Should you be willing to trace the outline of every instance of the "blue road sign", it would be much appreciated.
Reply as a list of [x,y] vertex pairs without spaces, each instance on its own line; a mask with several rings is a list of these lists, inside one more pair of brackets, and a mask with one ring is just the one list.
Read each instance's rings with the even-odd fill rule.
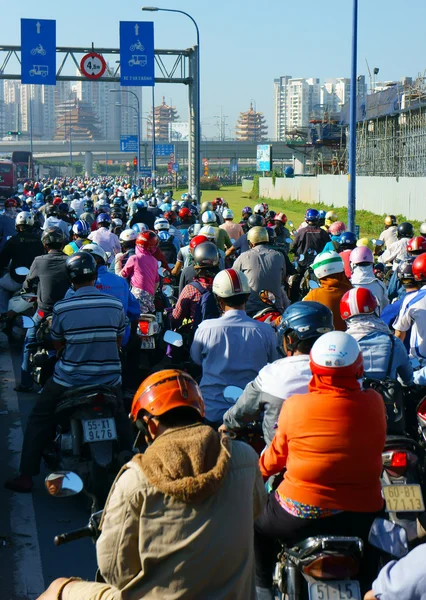
[[172,144],[156,144],[155,149],[155,155],[158,156],[168,156],[168,157],[172,154],[174,154],[174,145]]
[[179,164],[177,163],[173,163],[172,166],[172,171],[177,173],[179,170]]
[[151,167],[141,167],[139,171],[139,176],[142,177],[151,177]]
[[120,22],[120,82],[121,86],[155,86],[154,46],[154,26],[153,22]]
[[135,135],[123,135],[121,136],[120,137],[120,152],[125,152],[138,153],[138,137]]
[[32,19],[21,19],[21,81],[23,84],[56,85],[56,20]]

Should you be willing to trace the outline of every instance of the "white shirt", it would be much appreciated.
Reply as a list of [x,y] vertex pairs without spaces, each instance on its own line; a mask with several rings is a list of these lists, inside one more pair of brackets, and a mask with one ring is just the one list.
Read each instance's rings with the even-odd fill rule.
[[399,314],[392,327],[397,331],[408,331],[411,326],[410,351],[410,355],[419,359],[426,359],[426,284],[415,295],[411,294],[404,298]]
[[381,261],[385,264],[393,263],[393,270],[395,271],[399,263],[407,257],[407,252],[406,248],[409,240],[409,238],[403,238],[393,243],[381,256]]
[[397,234],[398,229],[397,226],[391,226],[384,230],[380,235],[379,239],[385,242],[386,249],[389,249],[392,244],[398,240],[398,232]]
[[56,227],[62,230],[67,240],[68,240],[69,237],[70,227],[65,221],[54,216],[51,216],[47,217],[43,225],[43,230],[46,230],[50,227]]

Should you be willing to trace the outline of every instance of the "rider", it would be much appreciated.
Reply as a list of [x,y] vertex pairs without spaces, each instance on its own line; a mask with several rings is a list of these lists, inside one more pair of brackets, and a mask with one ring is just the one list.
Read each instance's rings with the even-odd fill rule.
[[342,298],[340,305],[341,318],[347,322],[347,331],[358,343],[363,354],[365,375],[373,379],[382,380],[388,377],[395,380],[399,377],[406,386],[412,382],[413,370],[405,348],[401,340],[395,338],[384,321],[379,316],[379,307],[376,298],[368,288],[358,287],[347,292]]
[[225,230],[228,234],[232,244],[241,237],[244,233],[242,227],[237,223],[233,223],[234,215],[232,210],[228,208],[225,208],[222,213],[222,215],[224,222],[219,228]]
[[343,261],[345,274],[349,280],[352,276],[352,272],[350,264],[350,255],[352,251],[356,246],[356,236],[354,233],[346,231],[340,236],[339,243],[339,247],[338,252]]
[[245,306],[251,291],[246,275],[236,269],[226,269],[217,274],[213,282],[213,290],[223,316],[215,319],[208,319],[202,322],[196,331],[191,348],[191,358],[197,364],[202,366],[203,373],[200,385],[206,405],[206,420],[217,429],[222,423],[223,415],[230,406],[224,396],[226,386],[233,385],[243,388],[256,377],[260,369],[277,358],[276,345],[276,338],[273,328],[268,324],[256,321],[248,317],[245,311]]
[[274,437],[280,411],[284,401],[294,394],[308,394],[308,385],[312,377],[309,364],[309,354],[314,343],[322,334],[333,330],[333,315],[328,308],[317,302],[297,302],[286,309],[282,317],[282,321],[278,330],[278,351],[284,357],[264,367],[253,381],[247,384],[243,393],[234,405],[223,415],[223,424],[220,431],[243,429],[248,423],[258,419],[263,413],[263,432],[266,445],[270,445]]
[[209,225],[213,227],[217,230],[217,234],[216,239],[217,246],[220,250],[224,251],[232,247],[232,243],[228,234],[226,230],[222,228],[219,228],[217,221],[217,215],[212,211],[205,211],[202,215],[202,222],[204,226]]
[[382,454],[386,437],[386,416],[382,397],[372,389],[362,390],[359,381],[363,374],[363,357],[357,342],[349,334],[335,331],[324,334],[314,344],[310,354],[312,376],[308,394],[292,396],[284,402],[273,441],[260,458],[260,466],[264,481],[286,469],[283,480],[276,491],[269,494],[262,515],[255,524],[256,587],[259,600],[275,598],[271,590],[274,564],[277,554],[276,539],[289,544],[317,535],[357,536],[364,540],[368,553],[368,535],[373,521],[383,506],[380,478],[382,470]]
[[[215,240],[212,240],[204,234],[201,234],[196,236],[191,240],[190,245],[190,253],[191,259],[187,267],[183,268],[180,278],[179,283],[179,295],[181,294],[185,286],[189,283],[196,277],[197,273],[194,264],[193,256],[196,248],[201,244],[208,242],[212,242],[215,246]],[[219,268],[220,266],[220,252],[219,254]]]
[[119,239],[121,246],[121,252],[115,255],[115,259],[114,270],[115,274],[120,275],[121,271],[125,265],[129,257],[135,254],[136,239],[138,234],[132,229],[126,229],[120,234]]
[[379,237],[380,240],[384,241],[387,250],[390,248],[392,244],[398,240],[398,231],[397,220],[395,215],[387,215],[384,221],[385,229],[381,233]]
[[87,222],[83,220],[77,220],[72,227],[73,237],[73,241],[68,244],[64,247],[63,252],[67,255],[71,255],[77,252],[86,244],[90,244],[90,240],[87,239],[90,232],[90,228]]
[[291,243],[287,240],[291,240],[291,235],[289,230],[284,226],[287,222],[287,216],[283,213],[279,213],[274,215],[273,221],[274,223],[275,239],[275,243],[283,248],[286,253],[288,253]]
[[154,228],[155,217],[153,213],[147,209],[147,201],[141,199],[137,199],[135,203],[136,210],[133,214],[129,226],[132,227],[135,223],[139,223],[141,222],[146,224],[149,230],[153,230]]
[[398,240],[392,243],[389,248],[387,248],[381,257],[381,260],[384,264],[393,263],[393,270],[395,271],[400,261],[407,257],[407,245],[409,240],[414,237],[414,229],[412,224],[408,222],[403,222],[397,226],[397,232]]
[[83,209],[84,207],[84,212],[80,215],[80,219],[86,221],[90,229],[95,220],[94,207],[94,203],[92,199],[88,199],[84,201]]
[[316,256],[312,266],[313,271],[315,275],[320,281],[320,287],[315,289],[311,289],[303,300],[308,301],[316,301],[328,307],[333,314],[334,328],[339,331],[346,331],[346,325],[340,315],[340,301],[342,297],[352,286],[350,282],[344,273],[344,267],[343,262],[339,255],[335,252],[325,252]]
[[344,223],[339,221],[335,221],[337,222],[332,223],[328,229],[328,232],[332,239],[324,246],[323,252],[332,251],[339,252],[340,242],[340,238],[342,234],[346,232],[346,227]]
[[303,259],[299,260],[299,264],[302,268],[306,268],[311,265],[314,259],[315,255],[321,253],[325,245],[329,242],[330,238],[327,232],[320,228],[319,223],[319,212],[315,209],[307,209],[305,216],[306,227],[296,233],[293,243],[292,250],[294,253],[295,257],[301,257],[303,254]]
[[111,217],[106,213],[100,213],[96,220],[98,227],[97,231],[93,231],[89,234],[88,239],[100,245],[105,251],[110,253],[113,256],[120,252],[121,248],[118,236],[110,230],[111,222]]
[[375,297],[378,303],[379,315],[389,303],[386,286],[376,277],[373,271],[374,259],[372,251],[367,247],[357,247],[350,253],[350,260],[352,271],[351,284],[356,288],[360,287],[369,289]]
[[67,240],[69,239],[69,226],[64,220],[59,217],[58,204],[54,203],[46,208],[46,218],[43,225],[43,230],[47,230],[49,227],[56,227],[62,230]]
[[251,228],[256,227],[265,227],[265,220],[261,215],[257,214],[255,215],[250,215],[246,222],[246,227],[242,229],[246,232],[241,236],[233,243],[231,247],[227,249],[226,254],[226,258],[236,253],[242,254],[250,249],[249,243],[247,238],[248,232]]
[[17,204],[15,199],[12,198],[5,201],[4,205],[5,209],[4,213],[0,215],[0,253],[7,241],[8,237],[14,236],[16,233],[15,221],[16,217],[16,208]]

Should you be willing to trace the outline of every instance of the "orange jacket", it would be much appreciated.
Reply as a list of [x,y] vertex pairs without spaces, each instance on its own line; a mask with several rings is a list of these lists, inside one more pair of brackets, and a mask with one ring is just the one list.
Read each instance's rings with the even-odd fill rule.
[[308,301],[316,301],[328,307],[333,312],[333,320],[335,329],[339,331],[346,331],[346,324],[342,319],[340,315],[340,300],[346,292],[352,288],[352,285],[344,273],[337,273],[321,279],[320,282],[320,287],[312,290],[307,294],[303,300]]
[[382,468],[382,451],[384,447],[386,434],[386,420],[384,404],[380,395],[372,390],[362,391],[356,379],[327,377],[314,375],[309,385],[309,393],[305,395],[294,395],[285,401],[280,414],[276,433],[271,445],[260,458],[260,468],[264,479],[287,468],[284,479],[278,488],[279,495],[319,508],[361,512],[372,512],[380,510],[383,504],[380,480]]

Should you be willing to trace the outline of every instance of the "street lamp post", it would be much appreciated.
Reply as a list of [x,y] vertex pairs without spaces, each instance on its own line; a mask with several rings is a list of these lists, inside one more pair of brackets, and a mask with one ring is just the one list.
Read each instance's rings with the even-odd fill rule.
[[134,92],[129,90],[110,89],[110,93],[125,93],[133,95],[136,99],[137,103],[137,108],[130,105],[126,105],[131,108],[137,112],[137,133],[138,143],[137,141],[138,149],[137,155],[138,157],[138,172],[141,167],[141,155],[140,151],[141,141],[141,131],[140,124],[141,120],[140,115],[140,103],[138,95]]
[[156,185],[156,143],[155,120],[155,89],[152,85],[152,170],[152,188],[155,189]]
[[139,112],[137,108],[131,105],[124,105],[120,103],[116,103],[115,106],[118,107],[125,107],[134,110],[137,116],[138,124],[137,134],[138,140],[138,169],[140,169],[140,117]]
[[201,164],[201,158],[200,154],[201,150],[201,126],[200,107],[201,103],[200,94],[200,37],[198,25],[194,18],[188,13],[182,10],[162,8],[150,6],[141,7],[143,11],[157,12],[160,11],[165,12],[169,12],[181,14],[189,18],[195,26],[197,39],[196,52],[196,66],[197,80],[195,110],[195,137],[194,182],[195,190],[189,190],[196,195],[198,203],[200,200],[200,186]]
[[349,170],[348,195],[348,225],[349,231],[355,232],[356,210],[356,149],[357,105],[357,57],[358,35],[358,0],[353,0],[352,58],[351,71],[350,119],[349,128],[349,158],[348,162]]

